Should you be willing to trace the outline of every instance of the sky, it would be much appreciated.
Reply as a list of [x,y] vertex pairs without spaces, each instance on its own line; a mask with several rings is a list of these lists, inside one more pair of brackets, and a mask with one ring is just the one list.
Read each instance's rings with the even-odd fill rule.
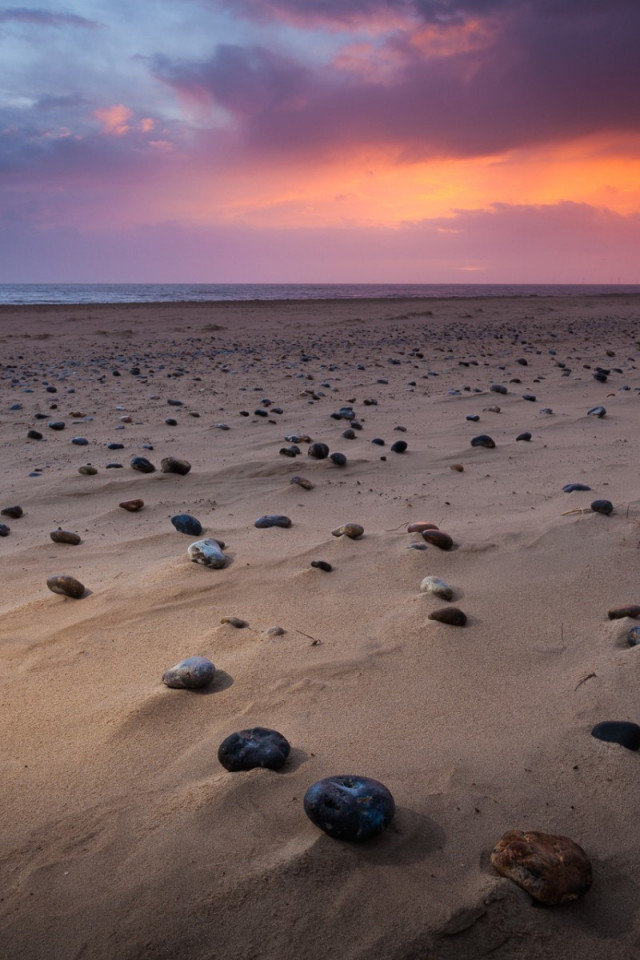
[[640,0],[144,0],[41,0],[13,7],[0,0],[0,282],[125,282],[640,283]]

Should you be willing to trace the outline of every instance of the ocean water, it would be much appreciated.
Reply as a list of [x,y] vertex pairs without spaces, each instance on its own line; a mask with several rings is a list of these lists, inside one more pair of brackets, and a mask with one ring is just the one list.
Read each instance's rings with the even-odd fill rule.
[[565,296],[608,294],[640,294],[640,285],[500,284],[0,284],[0,304],[22,305],[53,304],[195,302],[282,300],[311,300],[364,298],[385,299],[414,298],[447,298]]

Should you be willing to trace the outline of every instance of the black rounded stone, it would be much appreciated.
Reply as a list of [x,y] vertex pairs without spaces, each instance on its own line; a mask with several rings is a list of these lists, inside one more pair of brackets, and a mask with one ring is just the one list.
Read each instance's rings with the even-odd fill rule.
[[591,732],[592,736],[603,741],[617,743],[631,750],[636,751],[640,748],[640,726],[635,723],[627,721],[603,721],[594,726]]
[[48,425],[50,429],[56,431],[60,431],[65,429],[65,421],[50,421]]
[[5,537],[9,536],[10,532],[10,527],[4,523],[0,523],[0,537]]
[[342,432],[342,438],[346,439],[351,440],[355,439],[355,432],[352,428],[348,428]]
[[531,433],[527,431],[520,434],[516,437],[516,441],[529,441],[533,438]]
[[591,491],[591,489],[588,485],[581,483],[569,483],[562,487],[564,493]]
[[110,442],[108,443],[107,444],[107,449],[112,450],[117,450],[124,449],[124,444],[123,444],[119,442]]
[[199,536],[203,530],[201,523],[194,516],[187,514],[180,514],[171,517],[171,522],[177,531],[192,536]]
[[506,386],[498,384],[494,384],[490,386],[490,391],[503,395],[507,395],[508,391]]
[[347,462],[347,458],[343,453],[335,452],[331,453],[329,459],[335,464],[339,466],[345,466]]
[[592,502],[590,506],[592,511],[600,513],[606,515],[610,515],[613,511],[613,504],[609,500],[603,499],[599,499]]
[[291,519],[284,515],[263,515],[256,520],[254,524],[255,528],[265,528],[276,527],[287,528],[291,527],[292,523]]
[[147,458],[140,456],[135,456],[131,458],[130,463],[131,468],[139,472],[146,473],[155,472],[156,468]]
[[470,414],[472,415],[467,415],[465,419],[468,421],[473,422],[478,422],[480,418],[479,415],[475,414]]
[[34,429],[30,429],[27,434],[27,439],[38,440],[42,440],[44,436],[40,432]]
[[390,450],[395,453],[402,454],[407,450],[408,446],[407,442],[403,440],[397,440],[391,445]]
[[386,445],[384,439],[378,437],[371,439],[371,443],[377,445],[382,446]]
[[324,459],[328,457],[329,453],[329,448],[326,443],[318,442],[313,442],[308,449],[308,455],[316,459]]
[[374,779],[351,775],[340,775],[326,778],[315,783],[307,791],[304,798],[304,811],[316,826],[335,839],[350,841],[363,841],[382,833],[390,823],[395,813],[395,803],[392,795],[385,785]]
[[244,771],[259,767],[263,767],[274,770],[278,770],[285,764],[290,752],[290,744],[282,734],[269,728],[257,727],[234,733],[223,740],[218,749],[218,759],[222,766],[230,772]]
[[331,564],[325,561],[319,560],[314,560],[310,562],[310,566],[321,570],[325,572],[331,572],[333,568]]
[[470,442],[472,447],[478,447],[495,448],[495,442],[490,436],[486,435],[479,435],[479,436],[472,438]]
[[15,519],[22,517],[24,511],[22,507],[17,505],[4,508],[0,511],[2,515]]

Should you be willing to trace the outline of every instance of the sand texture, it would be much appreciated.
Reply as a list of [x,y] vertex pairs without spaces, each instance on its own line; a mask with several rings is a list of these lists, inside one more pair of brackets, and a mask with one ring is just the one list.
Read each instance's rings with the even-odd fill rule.
[[[640,603],[640,488],[635,451],[640,435],[640,299],[622,297],[309,302],[0,308],[2,468],[0,508],[22,505],[23,517],[6,517],[0,598],[0,942],[5,960],[448,960],[630,959],[640,954],[640,831],[638,827],[639,754],[589,735],[600,720],[640,721],[640,649],[626,643],[631,619],[608,620],[609,608]],[[593,888],[576,904],[546,910],[492,867],[488,855],[506,830],[565,834],[585,849],[593,867]],[[383,835],[360,845],[333,840],[309,821],[301,803],[309,785],[332,774],[356,774],[381,780],[396,799],[396,817]],[[227,772],[217,760],[218,746],[227,735],[254,725],[277,729],[291,742],[291,755],[281,771]],[[173,529],[171,516],[193,514],[230,559],[224,569],[206,569],[186,555],[193,538]],[[217,667],[213,685],[202,692],[167,688],[162,672],[188,656],[207,656]],[[463,628],[427,619],[445,602],[419,588],[427,575],[445,580],[468,619]],[[282,456],[288,435],[305,435],[347,455],[346,467],[307,456]],[[454,549],[409,547],[423,539],[406,526],[424,519],[452,536]],[[72,575],[87,587],[79,601],[49,591],[47,577]],[[186,476],[160,472],[160,461],[172,455],[193,465]],[[289,516],[292,527],[257,529],[253,522],[266,513]],[[330,417],[350,405],[363,428],[345,440],[348,422]],[[362,538],[333,537],[331,531],[348,521],[364,526]],[[79,546],[50,540],[57,527],[81,535]],[[145,456],[159,469],[146,475],[130,468],[133,456]],[[602,497],[614,503],[610,517],[589,510]],[[480,433],[493,437],[495,449],[469,444]],[[126,512],[118,503],[143,499],[140,512]],[[289,482],[296,473],[313,482],[309,491]],[[590,485],[590,492],[562,492],[573,481]],[[611,371],[605,383],[593,379],[597,366]],[[400,438],[409,444],[403,455],[389,449]],[[331,573],[310,566],[315,559],[331,563]],[[597,404],[607,408],[602,418],[586,413]],[[77,472],[90,461],[96,475]]]

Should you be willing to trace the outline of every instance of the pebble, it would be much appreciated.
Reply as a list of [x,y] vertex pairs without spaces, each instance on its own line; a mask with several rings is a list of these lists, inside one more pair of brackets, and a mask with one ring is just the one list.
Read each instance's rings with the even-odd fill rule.
[[501,413],[501,409],[498,405],[497,407],[496,405],[485,408],[484,407],[484,412],[492,412],[497,414]]
[[464,612],[457,607],[451,606],[434,611],[427,616],[429,620],[441,622],[451,625],[459,626],[463,626],[467,623],[467,618]]
[[30,429],[27,434],[27,439],[38,440],[42,440],[44,436],[40,432],[34,429]]
[[234,628],[241,629],[249,626],[248,622],[240,618],[233,616],[223,616],[220,621],[221,624],[228,624],[234,627]]
[[264,633],[269,636],[281,636],[286,634],[286,630],[280,626],[276,625],[269,628]]
[[608,500],[604,499],[600,499],[592,502],[590,506],[592,511],[600,513],[606,515],[610,515],[613,511],[613,504]]
[[106,444],[108,450],[117,450],[124,449],[124,444],[119,442],[110,442]]
[[628,605],[623,607],[611,609],[608,612],[608,620],[627,618],[627,617],[636,619],[640,617],[640,605]]
[[490,854],[491,863],[500,874],[510,879],[541,903],[548,906],[554,906],[577,900],[589,890],[592,882],[592,866],[583,849],[569,838],[535,831],[524,832],[516,830],[506,832]]
[[470,443],[472,447],[478,447],[495,448],[495,442],[490,436],[486,435],[480,435],[471,439]]
[[187,514],[179,514],[171,517],[171,522],[177,531],[192,536],[199,536],[203,529],[200,521],[191,515]]
[[472,422],[478,422],[480,418],[479,415],[476,414],[466,415],[466,420]]
[[290,484],[294,484],[299,486],[304,489],[309,490],[313,489],[313,483],[305,477],[298,475],[293,475],[290,480]]
[[281,769],[289,755],[291,747],[286,738],[277,731],[262,727],[255,727],[236,732],[224,739],[218,750],[218,759],[222,766],[230,772],[244,771],[260,767],[275,770]]
[[292,526],[292,522],[290,518],[284,515],[263,515],[256,520],[254,524],[255,528],[266,528],[275,527],[288,528]]
[[516,438],[516,441],[527,441],[525,442],[531,441],[532,437],[531,433],[527,431],[527,432],[520,433]]
[[587,416],[594,416],[599,418],[603,418],[606,414],[606,408],[603,406],[596,406],[591,408],[587,412]]
[[308,455],[316,459],[324,459],[328,457],[329,453],[329,447],[325,443],[319,442],[313,442],[308,449]]
[[355,439],[356,435],[355,431],[351,428],[346,428],[341,435],[343,439],[351,440]]
[[4,523],[0,523],[0,537],[5,537],[9,536],[10,532],[10,527]]
[[509,392],[506,386],[498,384],[491,384],[490,391],[498,394],[505,395]]
[[533,394],[528,394],[530,393],[522,395],[522,399],[524,400],[532,402],[536,402],[537,397]]
[[223,568],[226,564],[228,559],[223,552],[219,542],[211,538],[207,538],[192,543],[188,548],[188,555],[192,561],[211,568],[218,569]]
[[83,584],[74,577],[67,575],[55,575],[48,578],[46,582],[48,587],[52,592],[76,599],[81,598],[85,592],[85,588]]
[[553,412],[552,408],[546,407],[545,408],[541,408],[539,412],[542,414],[548,415],[552,415],[554,413]]
[[319,569],[325,572],[330,572],[334,569],[331,564],[325,561],[319,560],[315,560],[310,563],[311,567]]
[[436,530],[438,529],[437,525],[429,522],[423,521],[415,521],[408,524],[407,529],[407,533],[411,533],[418,532],[422,533],[425,530]]
[[450,469],[453,471],[458,472],[464,472],[464,467],[462,464],[456,463],[450,465]]
[[281,447],[278,454],[290,457],[294,457],[299,456],[301,452],[300,448],[296,445],[291,445],[287,447]]
[[343,466],[347,464],[347,459],[345,455],[339,452],[331,453],[329,458],[335,465],[339,466]]
[[87,438],[78,436],[72,438],[71,443],[75,445],[86,446],[89,442]]
[[131,499],[119,503],[119,507],[123,508],[129,512],[136,512],[142,509],[144,505],[144,501],[141,499]]
[[23,508],[19,505],[3,508],[0,512],[3,516],[11,517],[9,518],[17,519],[23,516]]
[[443,550],[451,550],[454,544],[452,538],[445,532],[438,530],[423,530],[422,533],[423,538],[426,542],[438,547]]
[[395,453],[402,454],[406,452],[408,445],[406,441],[402,440],[397,440],[391,445],[390,450]]
[[315,783],[307,790],[303,800],[305,813],[314,824],[334,839],[350,841],[363,841],[382,833],[391,822],[395,812],[395,802],[388,788],[377,780],[361,776],[339,775],[325,778]]
[[50,429],[56,431],[60,431],[65,429],[65,421],[50,421],[48,425]]
[[191,469],[191,464],[186,460],[173,457],[172,456],[161,459],[161,471],[164,473],[173,473],[181,475],[187,475]]
[[214,677],[215,671],[214,665],[209,659],[199,656],[194,656],[181,661],[163,673],[162,682],[170,688],[187,689],[197,689],[209,686]]
[[78,469],[78,472],[83,475],[96,475],[98,472],[97,468],[90,464],[81,465]]
[[73,545],[77,545],[81,543],[81,537],[76,533],[68,531],[59,528],[56,530],[51,532],[50,537],[53,542],[60,543],[64,543]]
[[423,542],[413,542],[408,545],[408,549],[412,549],[420,551],[425,551],[428,549],[426,544]]
[[616,743],[625,747],[630,750],[637,751],[640,747],[640,726],[635,723],[627,721],[604,721],[595,725],[590,734],[595,738],[608,742]]
[[566,493],[587,491],[591,490],[590,486],[582,483],[570,483],[563,486],[562,490]]
[[377,437],[371,440],[371,443],[380,446],[385,446],[385,440],[381,438]]
[[453,600],[453,590],[446,582],[441,579],[434,576],[427,576],[420,582],[420,591],[430,593],[444,600],[449,601]]
[[363,535],[364,529],[360,524],[350,522],[345,524],[344,524],[332,531],[332,536],[337,537],[346,536],[351,539],[358,539]]
[[122,464],[118,462],[110,462],[106,464],[105,469],[119,469],[123,468],[123,464]]
[[147,458],[140,456],[135,456],[131,458],[130,463],[131,468],[139,472],[147,474],[153,472],[155,472],[156,468]]
[[633,626],[629,631],[627,635],[627,639],[629,646],[633,646],[640,645],[640,626]]
[[[178,425],[178,421],[174,418],[168,417],[170,418],[165,418],[164,423],[169,426],[176,426]],[[262,410],[260,412],[262,415]]]

